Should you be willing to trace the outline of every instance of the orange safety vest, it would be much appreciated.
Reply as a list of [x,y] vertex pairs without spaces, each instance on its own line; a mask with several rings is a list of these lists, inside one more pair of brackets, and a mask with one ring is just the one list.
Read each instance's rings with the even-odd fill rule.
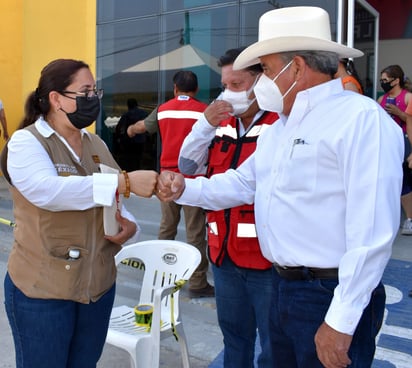
[[[224,210],[207,212],[209,255],[209,260],[219,267],[226,253],[238,267],[264,270],[271,267],[271,263],[262,255],[256,232],[254,209],[254,204],[239,206]],[[230,168],[235,169],[255,151],[258,137],[266,128],[278,119],[278,114],[266,111],[253,125],[244,136],[238,138],[238,120],[233,116],[220,124],[209,148],[209,161],[207,175],[208,177],[224,172]]]
[[189,134],[195,122],[202,116],[207,104],[199,101],[194,98],[184,95],[179,95],[159,106],[157,118],[158,118],[159,130],[162,146],[160,161],[160,171],[167,170],[178,172],[178,160],[180,149],[186,136]]

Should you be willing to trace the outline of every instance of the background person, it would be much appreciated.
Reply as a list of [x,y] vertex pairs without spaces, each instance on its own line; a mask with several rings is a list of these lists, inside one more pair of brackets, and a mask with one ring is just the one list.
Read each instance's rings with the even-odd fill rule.
[[402,68],[398,65],[389,65],[381,71],[381,78],[380,80],[381,86],[385,93],[378,98],[378,102],[391,116],[402,129],[404,133],[404,138],[405,152],[403,166],[404,173],[401,197],[401,202],[405,217],[401,230],[401,235],[412,235],[412,182],[411,171],[408,165],[407,159],[411,152],[411,144],[408,138],[406,125],[407,113],[407,108],[412,109],[412,93],[405,88],[405,76]]
[[[199,101],[195,97],[198,91],[198,82],[196,74],[191,71],[178,71],[173,78],[173,84],[174,98],[160,105],[145,119],[137,122],[128,128],[128,136],[133,137],[139,133],[147,131],[152,134],[159,131],[162,148],[160,158],[160,171],[167,170],[178,172],[178,156],[183,141],[191,130],[193,125],[202,115],[207,105]],[[207,282],[208,259],[206,253],[206,220],[203,208],[188,206],[182,206],[172,202],[170,203],[161,203],[162,217],[159,230],[159,239],[175,239],[179,222],[180,222],[182,208],[185,220],[187,242],[193,245],[201,252],[202,258],[201,262],[189,281],[189,295],[193,298],[214,296],[214,288]]]
[[402,174],[403,143],[401,130],[373,100],[359,94],[344,91],[341,81],[333,78],[337,70],[339,57],[359,57],[362,52],[331,41],[329,16],[325,10],[315,7],[290,7],[270,11],[261,16],[259,23],[259,41],[245,49],[237,58],[233,66],[236,71],[260,61],[264,72],[254,88],[255,95],[261,109],[280,113],[280,121],[268,128],[259,138],[255,152],[238,168],[209,178],[186,179],[173,172],[162,172],[157,185],[159,198],[166,200],[179,198],[178,203],[197,205],[214,210],[254,202],[257,231],[263,255],[274,264],[273,281],[274,285],[270,321],[274,368],[371,367],[376,346],[375,339],[383,319],[385,304],[385,291],[381,282],[382,274],[391,254],[391,247],[398,231]]
[[4,106],[2,101],[0,99],[0,121],[3,131],[3,138],[7,141],[9,137],[7,126],[7,122],[6,117]]
[[11,185],[15,219],[14,242],[8,261],[8,268],[4,283],[5,305],[15,344],[17,368],[95,367],[103,349],[115,293],[116,268],[113,260],[122,244],[136,235],[136,224],[132,215],[123,208],[115,216],[121,227],[118,234],[109,237],[104,234],[102,205],[111,205],[117,192],[126,197],[132,192],[145,197],[151,196],[156,183],[157,173],[149,171],[138,171],[120,174],[99,174],[99,164],[103,163],[113,168],[119,168],[102,139],[84,129],[93,123],[99,114],[102,91],[96,89],[95,81],[88,66],[84,62],[68,59],[58,59],[50,63],[42,70],[38,86],[27,98],[24,118],[19,128],[11,137],[2,155],[2,172]]
[[[260,337],[261,353],[258,358],[258,367],[272,367],[272,350],[270,345],[268,324],[272,286],[271,263],[262,256],[255,228],[254,209],[253,205],[244,205],[219,211],[211,211],[207,213],[208,230],[208,250],[209,258],[213,265],[213,272],[218,320],[224,339],[224,367],[247,368],[253,366],[257,329]],[[230,49],[219,59],[218,64],[221,69],[221,80],[224,90],[217,100],[210,104],[184,141],[179,156],[179,169],[181,173],[189,175],[204,174],[209,177],[225,171],[230,168],[236,168],[254,151],[258,137],[266,128],[278,119],[277,114],[260,110],[253,93],[253,88],[262,70],[259,64],[253,65],[242,70],[233,71],[233,62],[244,48]]]
[[354,65],[353,60],[347,58],[343,58],[339,60],[338,69],[337,73],[335,74],[335,78],[341,78],[343,83],[344,89],[349,90],[363,94],[363,90],[360,79]]
[[[406,131],[410,145],[412,145],[412,103],[409,103],[405,111],[406,115],[406,121],[405,119],[406,125]],[[410,153],[407,158],[406,161],[407,161],[409,170],[407,172],[409,176],[409,180],[412,181],[412,153]],[[412,297],[412,289],[408,292],[409,297]],[[404,171],[405,173],[405,168],[404,167]]]
[[139,108],[137,100],[134,98],[128,98],[127,103],[128,111],[122,115],[115,129],[114,138],[114,146],[113,148],[114,156],[120,167],[124,170],[128,171],[139,170],[141,167],[141,162],[146,139],[146,133],[137,134],[130,138],[127,133],[128,127],[136,122],[145,118],[149,114],[144,110]]

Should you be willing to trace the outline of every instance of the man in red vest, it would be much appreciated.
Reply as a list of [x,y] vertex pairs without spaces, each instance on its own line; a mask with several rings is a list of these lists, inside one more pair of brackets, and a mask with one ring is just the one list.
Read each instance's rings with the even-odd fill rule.
[[[248,368],[253,366],[256,335],[256,328],[259,334],[262,353],[258,357],[258,368],[272,367],[272,353],[269,340],[269,317],[272,286],[271,263],[263,257],[256,234],[254,212],[254,204],[207,212],[209,257],[213,265],[218,321],[224,337],[224,368]],[[221,69],[221,80],[224,90],[217,100],[207,107],[201,119],[193,126],[192,131],[186,138],[180,151],[179,168],[182,173],[191,175],[204,174],[209,177],[223,172],[230,168],[236,168],[254,152],[259,135],[270,125],[278,119],[278,114],[260,110],[255,99],[253,88],[262,70],[259,64],[237,71],[233,71],[233,63],[244,47],[227,51],[219,60],[218,65]]]
[[[180,148],[185,138],[190,132],[194,123],[201,117],[207,105],[195,99],[198,89],[198,82],[196,74],[190,71],[179,71],[173,76],[174,92],[174,98],[160,105],[144,120],[139,121],[129,127],[127,132],[130,137],[146,131],[152,134],[159,131],[162,146],[160,161],[160,171],[167,170],[178,172],[178,159]],[[190,279],[189,284],[189,297],[209,297],[214,296],[214,288],[207,281],[208,260],[206,253],[206,243],[205,214],[203,208],[188,206],[182,206],[172,202],[161,204],[162,217],[159,232],[159,239],[175,239],[180,218],[181,209],[183,208],[185,220],[187,242],[195,246],[201,252],[202,258],[200,265]]]

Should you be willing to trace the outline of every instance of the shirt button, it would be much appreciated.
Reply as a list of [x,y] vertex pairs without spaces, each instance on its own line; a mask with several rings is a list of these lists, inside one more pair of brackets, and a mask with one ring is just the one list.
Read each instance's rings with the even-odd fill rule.
[[68,263],[65,267],[66,270],[70,270],[71,267]]

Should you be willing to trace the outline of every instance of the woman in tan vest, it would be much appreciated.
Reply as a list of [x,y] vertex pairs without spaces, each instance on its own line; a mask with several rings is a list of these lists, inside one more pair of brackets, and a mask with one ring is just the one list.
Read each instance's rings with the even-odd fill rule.
[[108,235],[104,215],[119,196],[128,197],[131,192],[144,197],[152,196],[158,174],[153,171],[139,171],[102,174],[103,168],[120,169],[104,143],[97,135],[89,133],[85,128],[95,121],[100,111],[100,100],[104,91],[96,89],[96,84],[88,65],[81,61],[60,59],[50,63],[42,70],[38,86],[27,98],[24,117],[19,129],[12,135],[2,156],[2,170],[11,185],[14,207],[15,227],[13,248],[10,254],[5,282],[5,304],[15,344],[16,367],[68,368],[95,367],[103,349],[109,319],[114,299],[116,271],[114,256],[126,241],[136,236],[137,225],[133,216],[122,206],[113,214],[112,223],[117,224],[115,232]]

